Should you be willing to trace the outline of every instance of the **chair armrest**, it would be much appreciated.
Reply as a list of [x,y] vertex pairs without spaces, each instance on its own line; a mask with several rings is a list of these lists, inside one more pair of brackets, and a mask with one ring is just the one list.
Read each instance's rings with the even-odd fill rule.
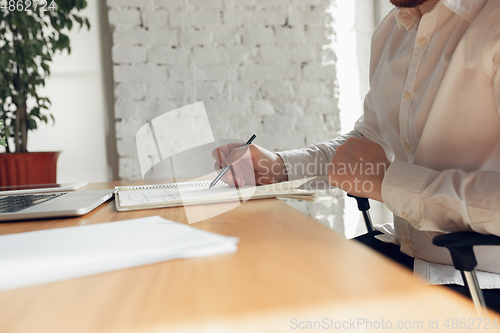
[[500,245],[500,237],[493,235],[487,235],[474,232],[462,231],[464,232],[458,232],[443,234],[433,238],[433,244],[437,246],[447,247],[450,252],[455,268],[462,271],[471,271],[478,265],[473,251],[473,246],[492,245]]
[[492,245],[500,245],[500,237],[489,234],[487,235],[474,232],[463,231],[461,232],[448,233],[437,236],[433,238],[433,243],[438,246],[448,247],[449,246],[458,247],[469,246]]

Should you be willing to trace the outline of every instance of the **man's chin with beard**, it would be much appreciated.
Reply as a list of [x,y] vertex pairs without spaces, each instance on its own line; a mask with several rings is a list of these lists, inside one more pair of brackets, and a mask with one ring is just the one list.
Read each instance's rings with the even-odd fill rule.
[[394,6],[402,8],[411,8],[419,6],[428,1],[426,0],[390,0],[390,1]]

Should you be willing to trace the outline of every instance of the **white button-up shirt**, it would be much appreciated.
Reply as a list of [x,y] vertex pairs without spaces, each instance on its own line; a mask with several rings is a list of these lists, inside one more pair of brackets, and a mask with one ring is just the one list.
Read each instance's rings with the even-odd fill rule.
[[[450,283],[462,284],[460,275],[453,267],[447,249],[434,246],[429,232],[469,230],[500,235],[500,0],[442,0],[430,11],[422,16],[418,8],[392,10],[373,33],[370,72],[370,90],[365,99],[364,115],[358,120],[353,131],[341,137],[305,148],[279,153],[285,162],[290,180],[311,175],[310,169],[298,166],[310,163],[317,165],[315,174],[324,175],[327,171],[326,165],[334,155],[336,147],[350,136],[363,136],[380,144],[392,162],[386,173],[382,186],[382,196],[386,205],[394,214],[394,228],[386,225],[383,229],[401,246],[401,251],[415,258],[415,272],[425,277],[429,283],[439,284]],[[478,260],[478,277],[482,288],[500,288],[500,247],[479,247],[475,249]]]

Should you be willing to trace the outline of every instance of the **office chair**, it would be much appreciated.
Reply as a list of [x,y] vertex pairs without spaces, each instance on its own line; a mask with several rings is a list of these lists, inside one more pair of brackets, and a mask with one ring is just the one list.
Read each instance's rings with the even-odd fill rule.
[[[439,235],[433,238],[433,244],[442,247],[446,247],[450,252],[455,269],[460,270],[465,285],[466,285],[475,306],[478,315],[483,316],[486,306],[483,293],[479,286],[475,270],[477,263],[473,248],[475,246],[500,245],[500,237],[493,235],[486,235],[474,232],[463,231]],[[370,207],[368,199],[347,194],[350,197],[355,198],[358,204],[358,209],[362,212],[368,232],[373,230],[371,219],[368,211]]]

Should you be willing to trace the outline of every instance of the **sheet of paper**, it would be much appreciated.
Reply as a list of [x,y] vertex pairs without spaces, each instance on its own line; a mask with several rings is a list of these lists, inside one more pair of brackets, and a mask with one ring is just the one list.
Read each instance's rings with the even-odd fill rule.
[[169,221],[157,216],[93,225],[46,230],[0,236],[0,290],[6,290],[86,276],[175,259],[197,257],[233,252],[237,251],[237,238],[224,236],[197,229],[180,223]]

